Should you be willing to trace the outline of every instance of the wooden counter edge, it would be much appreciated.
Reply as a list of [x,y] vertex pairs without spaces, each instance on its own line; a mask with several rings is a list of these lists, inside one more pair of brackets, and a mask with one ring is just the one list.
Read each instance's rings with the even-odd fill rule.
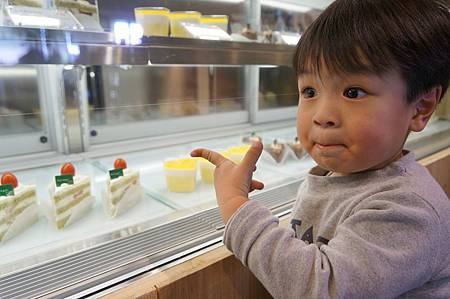
[[[103,298],[113,299],[120,298],[146,298],[151,299],[161,298],[158,294],[158,290],[169,287],[170,285],[195,273],[203,270],[210,266],[220,262],[232,256],[232,253],[225,248],[225,245],[207,252],[206,253],[156,274],[143,277],[116,291],[107,295]],[[441,185],[449,196],[450,192],[450,146],[448,148],[429,156],[419,161],[423,165],[428,168],[430,172]],[[288,217],[284,217],[281,222],[283,226],[287,225]]]

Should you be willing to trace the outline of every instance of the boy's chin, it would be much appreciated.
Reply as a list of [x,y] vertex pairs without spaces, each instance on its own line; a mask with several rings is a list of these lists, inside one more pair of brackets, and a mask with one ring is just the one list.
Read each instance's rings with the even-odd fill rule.
[[318,166],[319,166],[323,169],[330,171],[336,174],[345,175],[347,175],[362,172],[366,170],[366,168],[360,167],[362,168],[353,167],[349,165],[345,165],[344,163],[340,163],[339,161],[321,161],[321,159],[314,159]]

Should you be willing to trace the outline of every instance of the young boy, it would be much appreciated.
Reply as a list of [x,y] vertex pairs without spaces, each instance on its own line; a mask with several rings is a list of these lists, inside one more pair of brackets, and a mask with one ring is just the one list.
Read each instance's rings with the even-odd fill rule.
[[192,155],[204,157],[216,165],[215,184],[217,198],[226,226],[224,243],[256,276],[275,298],[450,298],[450,200],[424,167],[417,163],[413,154],[403,149],[408,133],[422,131],[448,86],[450,75],[450,13],[445,3],[438,0],[337,0],[328,7],[303,35],[296,50],[294,66],[297,72],[300,93],[297,126],[299,139],[318,166],[311,170],[300,187],[289,228],[280,227],[277,218],[256,201],[248,201],[248,193],[255,189],[263,189],[263,183],[252,180],[252,174],[262,150],[262,144],[254,144],[238,166],[214,152],[204,149],[193,150]]

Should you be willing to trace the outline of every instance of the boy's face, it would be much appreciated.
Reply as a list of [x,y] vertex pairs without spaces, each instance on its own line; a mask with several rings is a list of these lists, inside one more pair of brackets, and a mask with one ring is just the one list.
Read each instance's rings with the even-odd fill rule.
[[373,169],[382,168],[399,157],[408,133],[410,123],[415,111],[414,106],[407,103],[406,98],[406,84],[397,72],[391,72],[381,77],[371,74],[358,74],[342,77],[325,73],[320,77],[310,72],[299,76],[298,85],[300,94],[297,121],[298,135],[305,148],[319,166],[326,169],[342,175]]

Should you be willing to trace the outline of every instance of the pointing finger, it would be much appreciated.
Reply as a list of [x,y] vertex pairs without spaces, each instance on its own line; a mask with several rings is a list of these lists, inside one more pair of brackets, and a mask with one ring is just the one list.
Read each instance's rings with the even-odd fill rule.
[[262,152],[263,148],[263,147],[262,143],[258,141],[259,142],[254,142],[250,148],[247,152],[241,163],[242,164],[254,171],[255,166]]
[[206,159],[210,162],[216,166],[218,166],[224,162],[228,160],[227,159],[218,153],[207,149],[201,148],[197,148],[199,149],[194,149],[191,153],[192,158],[193,157],[201,157]]

